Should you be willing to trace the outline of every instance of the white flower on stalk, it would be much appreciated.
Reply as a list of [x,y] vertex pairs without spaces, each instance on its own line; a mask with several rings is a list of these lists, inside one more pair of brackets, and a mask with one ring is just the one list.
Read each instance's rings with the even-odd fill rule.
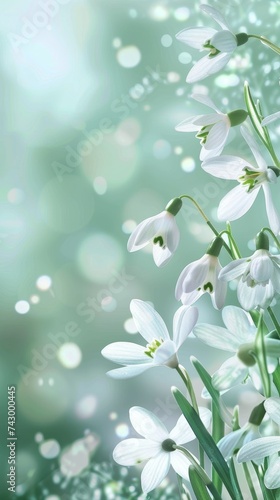
[[175,128],[177,131],[186,132],[191,132],[198,131],[196,136],[200,141],[202,147],[200,155],[200,160],[205,160],[219,155],[222,151],[226,142],[229,133],[230,127],[238,125],[246,119],[249,114],[243,110],[236,110],[226,114],[222,113],[208,96],[201,94],[194,94],[190,97],[214,109],[215,113],[192,116],[179,123]]
[[[134,438],[127,439],[119,443],[115,448],[113,452],[113,458],[119,464],[125,466],[137,465],[143,461],[149,460],[144,467],[141,476],[141,484],[144,493],[147,493],[159,486],[168,473],[171,466],[179,476],[188,479],[188,469],[191,464],[187,457],[180,451],[173,448],[174,445],[180,446],[195,439],[195,435],[183,415],[178,420],[176,425],[169,434],[164,424],[151,412],[141,407],[132,407],[129,412],[131,423],[134,428],[144,439]],[[211,412],[206,408],[199,408],[199,416],[206,428],[209,426],[211,421]]]
[[257,166],[254,166],[247,161],[239,157],[226,155],[215,158],[208,159],[202,163],[202,168],[208,173],[218,178],[235,180],[239,182],[239,185],[232,189],[221,201],[218,208],[218,218],[223,221],[232,221],[240,218],[251,208],[261,188],[263,189],[265,200],[267,216],[271,228],[274,233],[278,235],[280,228],[280,220],[273,203],[269,185],[271,182],[276,183],[280,170],[275,167],[269,167],[260,152],[258,146],[250,133],[242,126],[241,131],[244,138],[247,142],[256,160]]
[[191,305],[201,297],[206,292],[210,294],[213,306],[217,309],[219,309],[223,307],[225,301],[227,288],[226,283],[218,279],[218,276],[222,268],[218,258],[219,253],[223,242],[222,238],[217,237],[210,246],[206,253],[199,259],[186,266],[181,273],[178,279],[175,290],[175,296],[177,300],[181,300],[184,305]]
[[189,83],[193,83],[217,72],[227,64],[237,46],[247,42],[248,36],[244,33],[234,35],[230,30],[226,21],[220,12],[216,8],[203,4],[199,7],[209,15],[220,25],[221,29],[217,30],[212,28],[201,27],[184,29],[176,35],[177,39],[190,46],[201,51],[205,50],[209,53],[197,62],[192,68],[188,74],[186,80]]
[[265,308],[270,304],[276,293],[280,293],[280,255],[274,255],[270,254],[268,237],[263,233],[258,233],[256,240],[256,250],[252,256],[234,260],[222,269],[219,275],[220,280],[229,281],[240,277],[237,288],[237,296],[241,305],[246,311],[258,307]]
[[143,372],[152,367],[165,365],[171,368],[178,368],[178,362],[177,352],[192,330],[198,318],[198,308],[182,306],[176,312],[173,319],[173,341],[171,339],[166,326],[162,318],[149,303],[135,299],[131,301],[130,308],[133,319],[139,332],[146,341],[147,345],[143,346],[129,342],[117,342],[107,345],[102,351],[102,356],[125,367],[110,370],[107,374],[116,379],[121,379],[133,377]]
[[179,230],[175,218],[175,216],[182,207],[182,200],[179,198],[175,198],[169,202],[164,211],[141,222],[133,231],[128,241],[127,245],[128,251],[133,252],[143,248],[151,242],[153,242],[153,256],[155,263],[159,268],[168,262],[178,247],[180,236]]
[[261,125],[264,126],[265,126],[273,122],[279,118],[280,118],[280,111],[273,114],[269,115],[262,120]]
[[[271,489],[280,488],[280,457],[277,455],[280,450],[280,438],[278,434],[277,436],[263,437],[257,440],[247,444],[242,447],[237,456],[237,462],[242,462],[253,461],[258,463],[266,457],[269,457],[269,465],[264,476],[264,483],[267,489]],[[280,398],[268,398],[264,404],[266,410],[270,418],[278,425],[280,425]]]
[[236,450],[238,450],[245,444],[261,437],[259,430],[259,426],[248,422],[239,429],[229,433],[220,440],[217,444],[218,447],[225,459],[226,460],[230,459],[233,455]]
[[[240,308],[235,306],[225,306],[222,312],[223,321],[226,328],[205,323],[198,324],[193,330],[193,334],[203,342],[208,345],[214,348],[232,352],[233,356],[226,360],[218,370],[212,375],[212,384],[214,388],[220,391],[227,390],[236,385],[245,381],[250,376],[255,387],[260,391],[262,386],[259,370],[254,355],[253,357],[255,340],[257,330],[249,314],[244,311]],[[273,372],[277,365],[280,352],[280,341],[267,337],[264,339],[269,373]]]

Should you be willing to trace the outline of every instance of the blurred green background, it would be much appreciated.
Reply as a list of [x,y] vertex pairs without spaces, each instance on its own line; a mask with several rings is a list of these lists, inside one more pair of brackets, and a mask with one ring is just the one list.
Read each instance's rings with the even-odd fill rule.
[[[170,396],[170,385],[180,383],[173,371],[162,368],[128,381],[114,381],[106,377],[106,371],[117,367],[101,357],[100,350],[110,342],[122,340],[142,343],[130,318],[129,303],[134,298],[151,301],[171,329],[173,315],[179,305],[174,299],[174,287],[180,272],[187,263],[202,256],[212,235],[198,214],[189,206],[177,217],[181,232],[180,247],[168,266],[158,270],[154,264],[149,250],[128,255],[126,245],[130,231],[142,220],[161,211],[170,199],[185,192],[195,197],[220,230],[223,226],[215,219],[219,200],[234,184],[207,176],[200,167],[199,156],[200,146],[194,135],[175,132],[175,126],[189,115],[209,112],[207,108],[190,99],[191,93],[208,93],[224,113],[243,106],[243,81],[248,79],[254,98],[260,98],[265,116],[279,110],[279,57],[254,40],[237,50],[226,68],[218,74],[192,86],[186,84],[185,78],[192,65],[200,56],[196,51],[176,41],[175,34],[186,27],[201,25],[216,27],[214,21],[200,11],[198,1],[95,0],[9,1],[1,2],[2,137],[0,233],[1,271],[1,429],[2,437],[1,498],[9,498],[6,485],[7,461],[7,385],[17,385],[17,497],[55,499],[102,497],[77,494],[78,488],[89,481],[80,479],[90,458],[96,463],[110,463],[112,450],[119,440],[130,435],[128,408],[137,404],[158,413],[169,427],[180,416]],[[233,31],[262,34],[279,44],[280,7],[278,1],[250,1],[210,2],[225,14]],[[253,237],[263,225],[267,225],[263,199],[260,195],[253,209],[241,220],[234,223],[233,228],[243,255],[251,254]],[[213,372],[226,356],[189,339],[182,349],[180,359],[192,375],[199,395],[202,387],[190,365],[189,354],[195,354]],[[226,395],[226,402],[232,407],[240,400],[245,417],[258,397],[247,385]],[[212,309],[208,295],[199,301],[200,320],[221,324],[220,313]],[[233,130],[225,151],[229,154],[250,155],[237,130]],[[271,129],[276,145],[279,140],[280,126],[276,123]],[[235,290],[229,290],[227,304],[236,304]],[[92,495],[98,490],[92,475]],[[221,256],[222,264],[228,263],[226,254]]]

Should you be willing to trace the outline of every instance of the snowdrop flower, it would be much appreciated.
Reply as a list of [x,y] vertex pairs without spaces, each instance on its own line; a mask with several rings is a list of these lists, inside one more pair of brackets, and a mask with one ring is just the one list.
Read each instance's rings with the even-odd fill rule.
[[149,303],[139,300],[131,300],[130,308],[133,319],[139,332],[146,341],[147,345],[143,346],[129,342],[116,342],[108,345],[102,351],[103,356],[112,361],[126,366],[109,371],[107,374],[116,379],[122,379],[135,376],[143,372],[152,367],[164,365],[173,368],[178,368],[178,361],[177,352],[192,330],[198,318],[198,309],[194,307],[187,307],[183,306],[176,311],[173,320],[173,339],[172,341],[165,324],[161,317]]
[[186,81],[189,83],[193,83],[217,72],[227,64],[237,46],[244,44],[248,41],[248,36],[244,33],[234,35],[229,29],[227,22],[218,10],[208,5],[202,4],[200,8],[214,19],[219,24],[221,29],[219,31],[215,29],[202,27],[185,29],[179,32],[176,36],[177,39],[190,46],[201,51],[205,50],[209,53],[197,62],[189,72]]
[[190,305],[200,298],[204,293],[208,292],[211,297],[213,306],[217,309],[219,309],[223,307],[225,300],[227,288],[225,283],[217,278],[222,268],[218,258],[219,253],[223,244],[223,239],[218,236],[210,246],[205,255],[201,258],[191,263],[184,268],[180,275],[175,288],[175,296],[177,300],[181,300],[184,305]]
[[[119,464],[125,466],[135,465],[147,460],[148,461],[144,467],[141,476],[141,484],[144,493],[147,493],[158,487],[168,473],[171,465],[177,474],[188,480],[188,469],[191,464],[185,455],[180,451],[173,448],[174,445],[182,445],[195,439],[195,435],[183,415],[178,420],[176,425],[169,434],[163,423],[151,412],[141,407],[132,407],[129,412],[131,423],[134,428],[144,439],[134,438],[127,439],[119,443],[115,448],[113,452],[113,458]],[[200,408],[199,411],[200,418],[206,427],[210,426],[211,416],[211,412],[206,408]]]
[[278,234],[280,229],[280,220],[273,203],[269,186],[271,182],[276,183],[280,170],[275,167],[269,167],[264,159],[261,155],[258,147],[252,135],[242,126],[241,131],[244,138],[247,142],[256,160],[257,166],[253,166],[246,160],[239,157],[226,155],[215,158],[208,159],[202,163],[202,168],[207,172],[216,177],[227,179],[237,180],[240,184],[231,190],[221,201],[218,208],[218,218],[223,221],[232,221],[240,218],[250,209],[254,202],[261,187],[264,193],[268,220],[273,233]]
[[259,431],[259,427],[263,419],[265,412],[263,402],[256,407],[252,411],[250,416],[248,422],[239,429],[232,432],[222,438],[217,444],[218,447],[226,460],[230,459],[231,456],[245,444],[261,437],[261,435]]
[[[254,355],[253,357],[255,338],[257,329],[254,324],[249,314],[244,311],[240,308],[235,306],[225,306],[222,312],[223,321],[226,328],[221,327],[204,323],[198,324],[193,330],[193,334],[203,342],[212,347],[232,352],[233,356],[226,360],[218,370],[214,374],[212,378],[212,383],[215,388],[220,391],[227,390],[236,385],[245,381],[249,375],[258,391],[261,390],[261,382],[259,370]],[[277,365],[280,352],[280,341],[265,337],[265,344],[269,373],[273,372]]]
[[265,126],[273,122],[277,119],[280,118],[280,111],[273,114],[269,115],[262,120],[261,125],[264,126]]
[[176,131],[187,132],[197,131],[198,132],[196,136],[200,141],[202,147],[200,155],[200,160],[205,160],[219,155],[222,151],[226,142],[229,133],[230,127],[238,125],[242,123],[247,118],[248,114],[246,111],[241,109],[233,111],[227,114],[222,113],[208,96],[201,94],[194,94],[190,97],[214,109],[215,113],[189,117],[176,126]]
[[[264,476],[264,483],[267,489],[271,489],[280,488],[280,457],[278,457],[278,453],[280,450],[280,436],[270,436],[268,437],[263,437],[247,444],[242,447],[237,456],[237,461],[242,462],[253,461],[257,463],[266,457],[270,457],[269,464]],[[270,417],[276,424],[280,425],[280,398],[268,398],[264,404],[266,410]]]
[[168,262],[174,253],[178,246],[180,236],[175,217],[182,206],[182,200],[179,198],[175,198],[169,202],[164,211],[141,222],[133,231],[128,241],[127,247],[130,252],[136,251],[146,246],[151,240],[153,243],[153,256],[155,263],[159,268]]
[[265,308],[270,304],[276,293],[280,293],[280,255],[271,255],[269,251],[269,240],[266,234],[261,232],[257,235],[256,242],[257,249],[251,257],[234,260],[222,269],[219,275],[219,279],[229,281],[240,277],[237,288],[237,296],[241,305],[245,310],[249,310],[259,306]]

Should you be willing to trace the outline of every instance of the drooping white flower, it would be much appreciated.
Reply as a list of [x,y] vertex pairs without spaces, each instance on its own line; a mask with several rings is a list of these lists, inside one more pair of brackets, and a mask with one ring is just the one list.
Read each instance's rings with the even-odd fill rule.
[[248,161],[236,156],[223,155],[216,158],[208,159],[202,163],[202,168],[207,172],[216,177],[224,179],[230,179],[238,181],[239,185],[232,189],[221,201],[218,208],[218,218],[223,221],[233,221],[243,216],[252,206],[261,188],[263,189],[265,200],[267,216],[271,228],[274,233],[278,234],[280,230],[280,218],[274,206],[269,186],[271,182],[276,183],[280,170],[275,167],[269,167],[262,156],[256,143],[252,135],[246,130],[244,126],[241,126],[241,131],[244,138],[247,142],[256,160],[257,166],[251,165]]
[[124,365],[124,367],[115,369],[108,372],[108,375],[116,379],[121,379],[133,377],[143,372],[152,367],[164,365],[173,368],[178,368],[178,361],[177,352],[192,330],[198,318],[198,308],[182,306],[176,312],[173,319],[173,341],[171,339],[166,326],[162,318],[149,303],[136,299],[131,301],[130,308],[133,319],[139,332],[148,344],[143,346],[129,342],[117,342],[107,345],[102,351],[102,355],[106,358],[119,364]]
[[[257,330],[249,314],[244,311],[240,308],[235,306],[225,306],[222,312],[223,320],[226,328],[214,325],[203,323],[196,325],[193,330],[193,334],[207,345],[219,349],[232,352],[234,355],[225,361],[219,369],[214,374],[212,378],[212,383],[215,388],[220,391],[227,390],[236,385],[245,381],[249,375],[257,390],[261,390],[262,385],[259,371],[254,355],[253,357],[256,332]],[[277,365],[280,352],[280,341],[266,337],[264,341],[267,358],[269,374],[273,372]]]
[[261,125],[264,126],[265,126],[273,122],[279,118],[280,118],[280,111],[279,111],[270,115],[269,115],[262,120]]
[[237,288],[237,296],[241,305],[245,310],[249,310],[258,307],[266,308],[270,304],[276,293],[280,293],[280,255],[270,255],[268,237],[263,233],[259,233],[256,239],[256,245],[257,249],[252,256],[234,260],[222,269],[219,275],[220,280],[230,281],[240,277]]
[[218,257],[223,241],[221,238],[216,238],[205,254],[199,259],[186,266],[181,273],[178,279],[175,290],[175,296],[177,300],[181,300],[184,305],[190,305],[200,298],[203,294],[207,292],[210,294],[213,306],[217,309],[219,309],[223,307],[225,301],[227,288],[224,282],[218,279],[218,276],[222,268],[220,263]]
[[[264,476],[264,484],[269,489],[280,488],[280,457],[277,455],[280,450],[280,438],[278,434],[277,436],[263,437],[252,442],[245,444],[240,450],[237,456],[237,461],[242,462],[253,461],[257,463],[267,457],[269,457],[269,465]],[[266,410],[270,418],[278,425],[280,425],[280,398],[268,398],[264,404]]]
[[189,83],[193,83],[217,72],[227,64],[237,46],[247,42],[248,36],[244,33],[234,35],[230,30],[226,21],[220,12],[216,8],[203,4],[199,7],[214,19],[220,26],[220,30],[209,28],[201,27],[184,29],[177,34],[176,38],[186,44],[201,51],[205,50],[209,53],[197,62],[188,73],[186,81]]
[[178,247],[180,236],[179,230],[175,218],[175,216],[182,207],[182,200],[179,198],[175,198],[169,202],[164,211],[141,222],[133,231],[129,238],[127,246],[129,252],[133,252],[143,248],[150,242],[153,242],[153,256],[155,263],[159,268],[168,262]]
[[181,122],[175,127],[177,131],[186,132],[198,132],[196,136],[200,141],[202,147],[200,155],[200,160],[205,160],[219,155],[222,151],[227,139],[229,133],[230,127],[238,125],[244,121],[248,115],[246,111],[242,110],[236,110],[226,114],[221,112],[207,95],[199,94],[194,94],[190,97],[214,109],[215,113],[192,116]]
[[259,426],[256,425],[248,422],[239,429],[229,433],[220,440],[217,445],[225,459],[228,460],[234,453],[234,452],[238,450],[245,444],[261,437],[259,430]]
[[[178,420],[176,425],[169,434],[164,424],[151,412],[141,407],[134,407],[129,410],[131,423],[134,428],[144,439],[134,438],[127,439],[119,443],[115,448],[113,452],[113,458],[119,464],[125,466],[132,466],[148,460],[147,464],[144,467],[141,476],[141,484],[144,493],[148,493],[157,487],[167,475],[171,466],[179,476],[188,480],[188,469],[191,464],[185,455],[180,451],[173,448],[174,445],[182,445],[195,439],[195,435],[183,415]],[[211,418],[211,412],[206,408],[200,408],[199,411],[200,418],[206,427],[210,426]]]

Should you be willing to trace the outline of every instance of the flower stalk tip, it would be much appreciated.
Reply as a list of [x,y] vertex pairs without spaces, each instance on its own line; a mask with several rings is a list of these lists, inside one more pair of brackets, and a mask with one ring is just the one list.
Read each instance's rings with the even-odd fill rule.
[[164,209],[175,217],[182,207],[182,205],[183,203],[181,198],[175,198],[171,200],[170,200],[166,206]]

